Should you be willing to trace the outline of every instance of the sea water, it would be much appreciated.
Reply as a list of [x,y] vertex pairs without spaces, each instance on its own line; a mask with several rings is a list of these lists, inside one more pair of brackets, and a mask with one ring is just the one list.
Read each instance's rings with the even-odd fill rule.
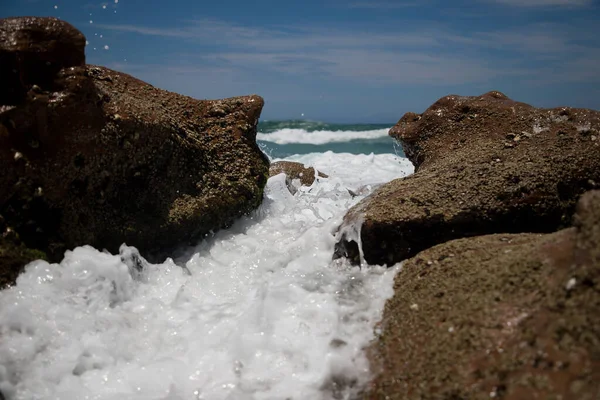
[[267,154],[274,158],[288,157],[296,154],[319,153],[330,151],[337,153],[366,154],[396,154],[403,157],[404,155],[398,143],[388,135],[390,124],[364,124],[344,125],[298,120],[290,121],[269,121],[259,123],[260,130],[257,136],[257,140]]
[[[168,258],[161,264],[149,264],[135,249],[124,244],[116,255],[86,246],[67,251],[60,265],[37,261],[28,264],[14,287],[0,292],[0,392],[8,399],[128,399],[135,400],[164,399],[348,399],[357,393],[370,379],[369,363],[363,350],[375,336],[374,327],[392,290],[393,277],[397,269],[372,266],[353,267],[343,260],[332,261],[336,231],[346,210],[379,184],[412,173],[412,165],[388,142],[387,149],[382,143],[388,139],[374,132],[381,128],[372,126],[334,130],[328,126],[296,127],[293,123],[259,133],[259,143],[272,158],[299,161],[328,174],[329,178],[319,178],[309,187],[301,187],[292,195],[282,174],[268,179],[263,203],[257,210],[190,249],[183,249],[175,259]],[[353,141],[353,153],[329,150],[337,145]],[[305,144],[318,146],[319,152],[301,152]],[[287,139],[284,154],[278,144],[286,134],[297,140]]]

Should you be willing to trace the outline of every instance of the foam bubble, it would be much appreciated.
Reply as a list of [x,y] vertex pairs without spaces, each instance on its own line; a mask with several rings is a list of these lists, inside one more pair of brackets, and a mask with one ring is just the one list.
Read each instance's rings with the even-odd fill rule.
[[313,153],[289,156],[287,160],[300,162],[309,166],[314,166],[318,170],[339,178],[346,187],[357,187],[367,185],[378,185],[392,180],[398,177],[400,170],[402,176],[413,172],[414,168],[408,159],[392,154],[361,154],[337,153],[330,151],[322,153]]
[[316,166],[331,177],[318,179],[311,187],[302,187],[293,195],[288,191],[283,174],[269,178],[263,203],[255,212],[190,249],[179,258],[159,264],[148,264],[135,248],[123,245],[116,256],[84,245],[68,252],[59,265],[38,261],[29,264],[18,279],[17,285],[0,293],[0,389],[8,399],[50,398],[55,399],[212,399],[318,399],[347,398],[369,380],[369,366],[362,349],[373,337],[373,326],[380,317],[386,299],[391,296],[395,269],[374,266],[361,269],[331,259],[335,239],[333,234],[348,207],[360,200],[348,193],[347,185],[363,185],[405,175],[412,170],[408,162],[391,155],[353,155],[328,153],[292,157]]

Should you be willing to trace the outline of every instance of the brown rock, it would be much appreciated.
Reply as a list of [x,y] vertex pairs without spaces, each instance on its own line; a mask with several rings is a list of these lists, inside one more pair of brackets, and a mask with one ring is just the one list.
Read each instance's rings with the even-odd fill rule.
[[380,326],[381,334],[369,351],[375,377],[364,399],[481,399],[500,398],[506,400],[529,399],[598,399],[600,390],[600,191],[585,194],[578,204],[575,227],[549,234],[492,235],[456,240],[433,247],[406,261],[395,279],[395,295],[387,303]]
[[[497,91],[477,97],[448,96],[439,100],[422,114],[407,113],[389,133],[402,142],[405,152],[417,169],[414,175],[388,183],[350,210],[345,218],[345,225],[362,220],[361,237],[365,260],[371,264],[394,264],[436,244],[462,237],[503,232],[551,232],[568,225],[577,199],[584,191],[595,188],[600,180],[600,144],[592,139],[600,130],[600,111],[567,108],[541,109],[513,101]],[[343,238],[337,246],[336,255],[356,258],[351,251],[359,247],[350,243],[350,239]]]
[[[286,176],[286,181],[288,188],[292,194],[296,192],[296,188],[293,184],[293,180],[299,180],[301,185],[306,186],[311,186],[315,179],[315,169],[312,167],[306,167],[302,163],[286,161],[277,161],[270,164],[269,177],[284,173]],[[319,177],[327,178],[327,175],[319,171],[316,171]]]
[[0,107],[0,208],[5,227],[17,233],[25,247],[43,251],[51,262],[60,260],[65,249],[84,244],[116,251],[122,242],[138,247],[143,253],[166,250],[180,243],[199,240],[202,235],[229,224],[238,217],[259,205],[268,175],[268,160],[256,145],[256,127],[264,102],[259,96],[245,96],[221,100],[201,101],[159,89],[127,75],[100,66],[68,67],[60,71],[52,84],[53,92],[34,87],[27,93],[26,100],[16,106]]
[[85,55],[84,50],[86,41],[84,35],[67,22],[55,18],[45,17],[20,17],[0,19],[0,88],[0,105],[14,105],[23,101],[28,90],[34,85],[46,90],[52,90],[55,75],[63,68],[74,66],[81,66],[85,64]]

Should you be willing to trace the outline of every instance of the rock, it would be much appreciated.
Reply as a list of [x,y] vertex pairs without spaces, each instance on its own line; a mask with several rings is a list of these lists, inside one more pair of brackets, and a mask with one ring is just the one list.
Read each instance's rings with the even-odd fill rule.
[[11,240],[4,237],[0,237],[0,290],[14,283],[23,266],[33,260],[40,259],[48,259],[44,252],[28,248],[17,240]]
[[17,104],[24,100],[27,92],[34,84],[45,90],[52,90],[55,76],[61,69],[73,66],[81,66],[85,64],[85,55],[84,50],[86,42],[84,35],[67,22],[55,18],[24,17],[0,19],[0,88],[0,105],[12,105]]
[[[580,200],[577,205],[577,211],[574,217],[574,225],[580,233],[577,238],[578,259],[575,260],[578,264],[591,267],[594,269],[600,264],[600,191],[593,191],[585,194]],[[598,282],[595,277],[593,282]]]
[[353,189],[347,188],[348,192],[353,198],[357,196],[364,196],[369,194],[374,190],[381,186],[381,184],[369,184],[367,185],[362,185],[355,189]]
[[[297,189],[293,182],[295,180],[299,180],[301,186],[311,186],[315,179],[315,169],[312,167],[307,167],[303,164],[298,162],[282,161],[272,162],[269,171],[269,177],[284,173],[286,176],[286,183],[288,188],[293,195]],[[318,177],[328,178],[328,175],[327,175],[317,170]]]
[[[569,225],[577,198],[585,191],[595,188],[600,180],[600,145],[591,138],[600,131],[600,112],[573,108],[539,109],[509,99],[499,92],[491,92],[478,97],[447,96],[439,100],[422,114],[407,113],[389,133],[400,140],[408,157],[415,166],[416,173],[406,178],[395,180],[383,186],[348,212],[344,224],[355,224],[362,221],[361,236],[364,259],[371,264],[394,264],[432,246],[456,238],[503,232],[551,232]],[[355,258],[348,238],[341,238],[335,255]]]
[[381,333],[369,350],[374,379],[364,399],[479,399],[500,398],[505,400],[528,399],[596,399],[600,391],[600,259],[600,191],[586,193],[579,203],[574,227],[550,234],[498,234],[455,240],[431,248],[406,261],[395,279],[395,295],[387,302],[380,326]]
[[[60,69],[51,85],[53,92],[40,87],[31,88],[22,103],[0,106],[0,212],[6,226],[17,233],[25,247],[45,252],[50,262],[60,261],[66,249],[86,244],[116,252],[122,242],[137,247],[147,259],[153,253],[198,240],[206,233],[228,225],[260,204],[264,186],[268,177],[268,160],[256,144],[256,127],[264,102],[256,95],[219,100],[199,100],[158,89],[132,77],[106,68],[90,65]],[[51,27],[54,20],[47,19]]]

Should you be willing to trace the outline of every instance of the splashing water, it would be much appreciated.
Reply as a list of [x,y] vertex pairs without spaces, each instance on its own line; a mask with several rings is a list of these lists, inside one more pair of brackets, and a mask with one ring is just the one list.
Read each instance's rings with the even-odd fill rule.
[[263,204],[256,212],[201,243],[184,258],[155,265],[147,263],[134,247],[122,246],[117,256],[85,246],[69,251],[58,266],[39,261],[29,264],[15,286],[0,293],[0,390],[7,399],[171,399],[348,399],[369,380],[369,365],[362,350],[373,337],[373,327],[380,316],[385,300],[391,296],[395,268],[369,267],[361,269],[331,260],[335,238],[333,234],[346,209],[361,198],[351,196],[346,188],[378,184],[413,171],[407,160],[388,155],[357,155],[328,153],[297,157],[331,175],[290,195],[283,174],[269,179]]
[[329,131],[325,130],[319,131],[307,131],[303,129],[297,129],[285,128],[269,133],[258,133],[257,138],[259,140],[271,142],[278,144],[303,143],[312,144],[321,144],[341,142],[345,142],[357,139],[368,139],[387,138],[388,134],[389,128],[377,129],[365,131]]

